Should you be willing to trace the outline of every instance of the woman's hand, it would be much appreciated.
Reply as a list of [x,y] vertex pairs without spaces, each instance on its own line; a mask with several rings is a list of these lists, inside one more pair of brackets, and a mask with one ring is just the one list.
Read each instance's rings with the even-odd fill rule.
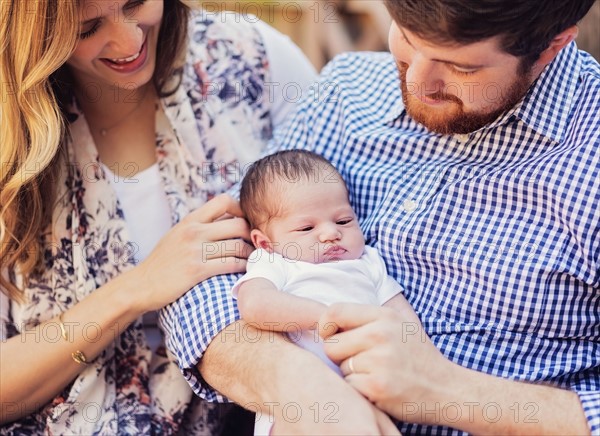
[[136,279],[139,283],[138,303],[142,313],[152,310],[157,310],[177,299],[184,293],[199,282],[216,275],[246,271],[246,259],[254,248],[243,240],[250,240],[249,227],[237,202],[230,196],[224,194],[216,197],[188,215],[170,230],[159,242],[150,255],[131,272],[137,275]]

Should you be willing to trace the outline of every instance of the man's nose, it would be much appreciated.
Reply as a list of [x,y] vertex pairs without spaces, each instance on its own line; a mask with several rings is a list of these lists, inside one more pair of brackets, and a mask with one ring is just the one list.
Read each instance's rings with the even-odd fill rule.
[[444,85],[443,72],[440,68],[444,68],[438,62],[434,62],[417,54],[411,59],[406,75],[407,86],[409,93],[424,96],[436,93],[442,90]]

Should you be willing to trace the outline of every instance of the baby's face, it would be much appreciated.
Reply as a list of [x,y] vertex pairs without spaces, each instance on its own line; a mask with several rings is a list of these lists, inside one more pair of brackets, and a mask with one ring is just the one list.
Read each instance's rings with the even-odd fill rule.
[[283,202],[281,216],[273,218],[269,223],[266,232],[273,250],[288,259],[316,263],[355,259],[359,258],[363,253],[365,244],[364,238],[353,210],[348,202],[346,188],[341,180],[328,181],[320,180],[319,182],[303,181],[288,183],[278,200]]

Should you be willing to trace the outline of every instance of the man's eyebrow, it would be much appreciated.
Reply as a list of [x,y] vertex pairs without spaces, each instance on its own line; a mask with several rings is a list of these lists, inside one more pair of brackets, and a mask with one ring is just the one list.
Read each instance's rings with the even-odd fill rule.
[[[431,60],[438,62],[455,66],[459,68],[466,69],[479,69],[484,67],[486,65],[474,64],[466,64],[447,60],[435,58]],[[398,27],[402,35],[408,44],[413,48],[415,48],[404,32],[400,27]]]

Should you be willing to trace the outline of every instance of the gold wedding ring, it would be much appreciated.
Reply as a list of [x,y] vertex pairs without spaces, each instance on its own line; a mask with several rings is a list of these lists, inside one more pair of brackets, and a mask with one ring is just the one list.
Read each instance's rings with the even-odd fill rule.
[[353,357],[355,356],[351,356],[348,361],[348,365],[350,373],[351,374],[355,373],[354,367],[353,364]]

